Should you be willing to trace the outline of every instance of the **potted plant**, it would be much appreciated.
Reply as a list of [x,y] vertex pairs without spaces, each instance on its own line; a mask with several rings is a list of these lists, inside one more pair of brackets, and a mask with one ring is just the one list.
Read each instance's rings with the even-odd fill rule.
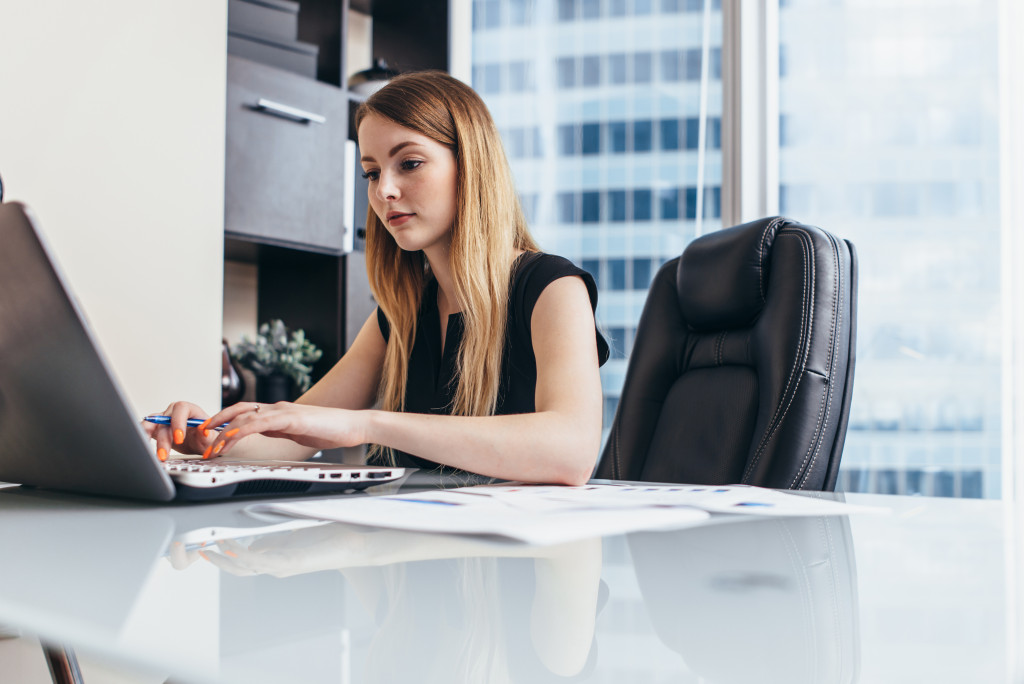
[[321,358],[323,352],[307,339],[303,330],[290,331],[279,318],[260,325],[255,341],[246,336],[231,350],[234,356],[242,366],[252,371],[258,380],[256,389],[257,401],[268,403],[292,400],[309,388],[311,381],[312,364]]

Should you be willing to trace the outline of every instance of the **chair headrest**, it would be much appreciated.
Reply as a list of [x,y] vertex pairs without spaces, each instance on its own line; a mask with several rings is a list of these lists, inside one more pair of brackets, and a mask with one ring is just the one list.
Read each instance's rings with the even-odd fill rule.
[[703,331],[731,329],[747,327],[757,318],[764,306],[771,248],[778,229],[789,222],[779,216],[759,220],[708,234],[696,239],[687,246],[679,260],[676,282],[681,312],[691,329]]

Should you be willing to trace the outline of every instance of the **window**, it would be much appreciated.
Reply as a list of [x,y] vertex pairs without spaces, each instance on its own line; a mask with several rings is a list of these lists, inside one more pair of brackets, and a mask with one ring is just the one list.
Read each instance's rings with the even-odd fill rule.
[[652,217],[652,191],[647,188],[633,190],[633,219],[636,221],[649,221]]
[[652,126],[652,122],[648,120],[644,121],[636,121],[633,125],[633,151],[638,152],[647,152],[651,151],[653,143]]
[[681,62],[681,52],[677,50],[672,50],[660,53],[661,69],[661,79],[664,81],[678,81],[682,79]]
[[593,223],[600,221],[600,192],[596,191],[588,191],[582,193],[582,221],[585,223]]
[[582,154],[587,155],[594,155],[600,153],[601,125],[596,123],[589,123],[582,126]]
[[508,84],[508,91],[516,93],[521,93],[533,89],[531,64],[527,62],[514,62],[509,65]]
[[627,217],[626,198],[626,192],[623,190],[612,190],[608,192],[609,214],[609,219],[614,222],[620,222],[625,221]]
[[592,275],[599,289],[602,288],[600,274],[600,260],[596,259],[584,259],[581,263],[581,268]]
[[556,60],[557,83],[560,88],[573,88],[576,84],[576,60],[572,57],[561,57]]
[[[471,50],[475,84],[487,103],[505,139],[518,191],[530,205],[531,229],[544,250],[572,259],[593,275],[601,291],[596,315],[613,348],[613,358],[601,370],[607,410],[614,413],[634,333],[654,270],[664,261],[676,257],[695,233],[695,206],[688,207],[686,189],[697,186],[697,134],[701,113],[695,87],[686,69],[698,69],[704,52],[702,22],[690,0],[556,0],[551,4],[499,2],[505,25],[486,29],[489,19],[474,17],[474,38]],[[706,130],[704,231],[720,228],[721,167],[720,138],[721,87],[714,86],[707,101]],[[712,3],[708,68],[712,79],[720,78],[721,11]],[[556,53],[531,49],[523,40],[532,31],[558,36],[550,46]],[[595,39],[599,36],[627,36],[627,24],[643,27],[636,40]],[[501,65],[503,81],[487,81],[490,65]],[[475,12],[490,12],[490,8],[474,5]]]
[[565,224],[577,223],[576,194],[571,192],[563,192],[557,194],[557,217],[559,222]]
[[663,188],[658,191],[660,211],[660,218],[664,220],[674,220],[678,219],[680,214],[679,207],[679,192],[678,188]]
[[607,287],[612,290],[620,291],[626,289],[626,259],[610,259],[607,261],[609,280]]
[[558,127],[557,135],[558,139],[558,151],[561,156],[571,156],[577,154],[577,142],[580,130],[578,126],[570,124],[566,124]]
[[624,84],[628,82],[627,63],[627,56],[624,54],[613,54],[608,56],[608,66],[609,82],[613,84]]
[[582,85],[591,87],[600,85],[601,81],[601,60],[599,56],[589,55],[582,58]]
[[609,152],[614,153],[623,153],[627,151],[627,122],[617,121],[608,123],[607,127],[609,140],[608,147]]
[[660,149],[666,151],[679,150],[679,121],[675,119],[664,119],[659,122],[660,132]]
[[651,259],[634,259],[632,262],[632,289],[638,291],[646,292],[650,286],[652,277],[651,266]]
[[[824,12],[817,2],[785,3],[779,9],[779,209],[796,219],[820,225],[853,242],[860,258],[857,376],[838,489],[960,497],[999,497],[1002,480],[999,457],[1003,416],[1000,402],[1002,365],[1000,329],[1002,323],[999,128],[994,103],[1000,99],[997,62],[998,2],[993,0],[946,4],[936,13],[928,3],[894,0],[876,3],[832,3]],[[898,39],[886,27],[900,26]]]
[[652,63],[653,55],[649,52],[637,53],[633,55],[633,82],[639,84],[646,83],[650,83],[652,79]]

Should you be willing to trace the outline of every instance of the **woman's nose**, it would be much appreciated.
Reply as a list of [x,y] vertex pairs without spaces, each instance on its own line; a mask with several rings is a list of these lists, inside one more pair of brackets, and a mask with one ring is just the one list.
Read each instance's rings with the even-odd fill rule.
[[399,190],[393,174],[387,173],[381,173],[377,187],[377,193],[379,198],[384,201],[388,201],[398,199],[399,194]]

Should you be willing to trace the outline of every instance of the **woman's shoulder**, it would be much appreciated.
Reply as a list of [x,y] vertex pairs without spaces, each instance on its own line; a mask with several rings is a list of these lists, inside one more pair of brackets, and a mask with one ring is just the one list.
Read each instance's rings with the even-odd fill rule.
[[511,288],[512,300],[528,320],[533,308],[544,289],[554,281],[566,276],[577,276],[582,278],[587,288],[593,309],[597,306],[597,286],[592,275],[569,260],[561,256],[542,252],[524,252],[517,261]]
[[[586,286],[592,311],[596,311],[598,292],[596,283],[592,275],[569,260],[561,256],[539,252],[526,252],[520,256],[516,263],[514,276],[510,293],[510,321],[514,321],[519,337],[525,345],[532,346],[532,313],[543,291],[552,283],[561,278],[572,276],[580,277]],[[600,363],[603,364],[609,356],[608,345],[600,331],[595,331]]]

